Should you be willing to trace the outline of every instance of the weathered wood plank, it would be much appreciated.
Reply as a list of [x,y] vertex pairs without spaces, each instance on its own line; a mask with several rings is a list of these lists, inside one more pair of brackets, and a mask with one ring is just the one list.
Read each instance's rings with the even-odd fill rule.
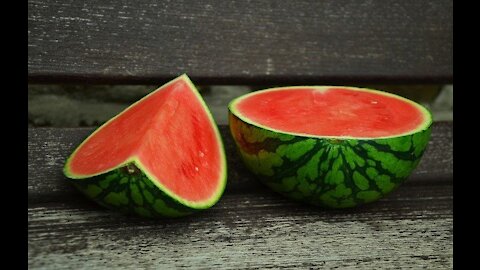
[[[324,210],[287,199],[262,186],[256,189],[241,192],[237,192],[227,189],[222,198],[217,204],[208,210],[183,219],[228,219],[240,215],[252,218],[271,214],[275,215],[302,216],[321,216],[326,220],[334,221],[343,220],[370,220],[374,217],[378,219],[433,219],[448,216],[452,213],[452,200],[453,194],[451,185],[426,186],[416,187],[408,185],[393,192],[379,202],[352,209],[330,210]],[[35,202],[29,203],[29,209],[34,213],[48,211],[53,212],[66,210],[84,212],[95,212],[101,219],[91,220],[95,224],[108,227],[117,225],[109,222],[113,218],[120,222],[126,222],[132,225],[139,220],[133,218],[117,215],[90,201],[77,192],[70,197],[55,201],[45,202]],[[38,219],[34,217],[29,221],[32,229],[36,223],[42,226],[46,225],[43,219]],[[56,222],[60,224],[64,221],[52,219],[49,226]],[[176,222],[181,219],[170,219]]]
[[387,269],[410,268],[451,269],[453,265],[453,235],[452,122],[434,124],[431,143],[418,169],[407,183],[379,202],[354,209],[338,210],[324,210],[294,202],[278,195],[258,183],[243,168],[236,154],[226,126],[219,127],[226,145],[229,165],[229,181],[224,196],[215,206],[208,210],[180,219],[148,220],[113,213],[87,200],[66,182],[61,171],[65,158],[93,129],[87,128],[57,129],[53,128],[29,128],[28,186],[29,192],[28,217],[28,264],[31,269],[84,268],[170,269],[175,268],[209,269],[288,268],[294,269],[329,268],[354,269]]
[[71,0],[28,0],[28,73],[30,82],[123,83],[147,83],[157,84],[183,73],[190,74],[196,83],[216,84],[271,84],[363,82],[422,82],[451,83],[453,76],[452,31],[453,0],[421,1],[410,0],[338,1],[222,1],[218,0],[200,1],[175,0],[161,1],[145,0],[132,2],[113,0],[89,0],[80,2]]
[[[44,200],[54,197],[68,197],[77,192],[64,180],[62,170],[65,160],[73,151],[93,130],[92,128],[70,128],[66,129],[52,128],[31,128],[28,132],[28,192],[31,200],[39,198]],[[434,124],[431,141],[418,167],[406,184],[418,185],[427,182],[446,182],[451,183],[453,175],[453,145],[452,122],[439,122]],[[219,126],[226,147],[228,166],[228,182],[227,187],[234,190],[249,187],[254,187],[259,185],[244,168],[237,154],[227,126]]]
[[259,203],[254,208],[248,201],[256,199],[252,196],[245,198],[226,196],[224,201],[214,210],[192,217],[175,220],[148,221],[120,216],[101,210],[79,209],[66,206],[47,207],[43,206],[29,208],[29,267],[34,268],[41,267],[52,268],[63,267],[106,268],[115,267],[172,269],[186,266],[195,269],[294,268],[338,267],[342,269],[388,269],[409,268],[452,269],[452,237],[453,223],[451,206],[424,203],[425,209],[402,208],[411,215],[402,219],[392,218],[391,212],[379,207],[365,211],[338,213],[331,213],[319,211],[304,211],[309,207],[302,207],[285,212],[282,205],[266,203],[267,207]]

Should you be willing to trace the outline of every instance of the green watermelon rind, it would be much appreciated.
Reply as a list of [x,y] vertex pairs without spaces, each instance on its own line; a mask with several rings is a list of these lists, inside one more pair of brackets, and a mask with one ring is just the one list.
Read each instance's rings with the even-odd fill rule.
[[[69,179],[72,184],[88,197],[104,207],[128,214],[136,214],[145,217],[153,218],[160,217],[179,217],[188,215],[198,211],[200,209],[194,209],[184,206],[161,190],[141,171],[137,174],[131,174],[126,172],[128,167],[126,166],[103,174],[81,180],[75,179]],[[127,166],[134,166],[133,162]]]
[[[195,86],[186,74],[182,75],[158,88],[134,103],[112,118],[99,127],[82,142],[73,152],[68,158],[63,169],[64,175],[83,193],[88,197],[105,207],[118,210],[128,213],[134,213],[146,217],[178,217],[187,215],[202,210],[210,208],[218,202],[222,196],[226,186],[227,176],[227,165],[223,141],[215,121],[208,107]],[[217,140],[220,154],[220,162],[219,166],[222,170],[219,174],[219,184],[216,190],[208,200],[197,202],[186,200],[175,194],[162,184],[148,170],[137,157],[133,156],[116,166],[96,174],[84,175],[73,174],[70,170],[70,162],[78,150],[85,143],[105,126],[110,122],[119,117],[126,111],[159,90],[178,80],[182,80],[186,82],[194,93],[206,112],[211,123]],[[94,192],[89,192],[88,188],[90,184],[90,191],[95,189],[93,186],[99,187],[100,183],[106,179],[113,179],[112,182],[119,183],[124,177],[134,177],[126,173],[121,173],[128,171],[128,167],[133,165],[141,171],[140,176],[136,174],[137,182],[151,182],[158,190],[157,194],[163,201],[167,202],[170,207],[154,207],[158,210],[149,215],[136,211],[139,206],[132,202],[127,205],[116,205],[119,203],[111,200],[113,203],[103,200]],[[132,190],[126,189],[126,194],[132,194]],[[116,175],[114,180],[111,175]],[[143,193],[144,190],[139,190]],[[133,200],[133,198],[128,199]]]
[[[229,121],[231,134],[236,144],[239,153],[245,165],[260,181],[273,190],[289,198],[319,206],[330,208],[346,208],[373,202],[382,198],[400,186],[410,175],[419,163],[428,143],[431,133],[432,117],[428,110],[414,102],[395,95],[375,90],[367,89],[369,91],[402,99],[417,106],[425,116],[425,122],[413,131],[398,135],[375,138],[356,138],[344,136],[318,136],[280,131],[257,124],[239,113],[235,108],[236,103],[245,98],[259,92],[254,92],[240,97],[229,103]],[[311,86],[275,88],[260,91],[266,91],[296,88],[313,88]],[[329,86],[318,87],[312,86],[317,89],[325,89]]]

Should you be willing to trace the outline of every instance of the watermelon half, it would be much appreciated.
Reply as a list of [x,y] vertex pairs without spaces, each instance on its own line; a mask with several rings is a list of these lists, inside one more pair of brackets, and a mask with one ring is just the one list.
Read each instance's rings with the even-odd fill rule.
[[81,143],[68,159],[64,168],[64,174],[86,195],[101,205],[127,213],[135,213],[141,216],[150,217],[168,216],[172,217],[183,216],[212,206],[220,199],[225,187],[227,170],[223,144],[217,127],[206,105],[195,87],[186,75],[182,75],[157,89],[132,105],[100,127]]
[[258,176],[261,181],[275,191],[288,197],[315,205],[333,208],[353,207],[362,204],[376,201],[392,191],[405,181],[418,164],[429,141],[432,121],[431,114],[421,105],[396,95],[380,91],[362,88],[327,86],[300,86],[269,89],[250,93],[235,99],[229,104],[229,118],[230,130],[241,156],[248,169]]

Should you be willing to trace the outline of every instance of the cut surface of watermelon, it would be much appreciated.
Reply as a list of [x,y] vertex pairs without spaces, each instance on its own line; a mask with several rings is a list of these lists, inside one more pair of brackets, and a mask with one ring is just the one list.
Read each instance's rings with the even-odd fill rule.
[[234,101],[230,106],[237,116],[252,124],[283,132],[327,137],[378,138],[383,137],[398,136],[416,131],[428,125],[429,113],[422,107],[406,99],[386,93],[367,89],[348,87],[336,87],[323,86],[319,87],[293,87],[277,88],[251,93]]
[[128,167],[133,174],[136,167],[160,190],[182,204],[194,208],[201,208],[208,207],[218,200],[224,190],[226,178],[226,164],[223,144],[216,125],[203,100],[190,80],[186,75],[182,75],[154,91],[132,105],[100,127],[83,142],[74,152],[68,160],[64,169],[65,175],[80,182],[84,179],[104,174],[120,168],[126,168],[130,163],[135,165]]

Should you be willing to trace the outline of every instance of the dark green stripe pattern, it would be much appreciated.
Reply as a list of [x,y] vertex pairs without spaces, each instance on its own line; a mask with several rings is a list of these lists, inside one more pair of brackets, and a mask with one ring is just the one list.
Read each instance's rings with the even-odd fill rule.
[[199,210],[193,209],[184,205],[172,198],[162,191],[139,169],[134,164],[130,164],[123,167],[101,175],[85,179],[69,179],[70,182],[88,197],[92,199],[99,204],[107,208],[127,214],[133,214],[149,218],[174,217],[179,217],[189,215]]
[[390,193],[406,180],[419,163],[430,139],[431,125],[426,129],[410,135],[391,138],[366,140],[358,139],[347,139],[313,138],[284,134],[271,131],[246,123],[230,112],[229,117],[230,130],[243,161],[248,169],[258,176],[259,180],[275,191],[289,198],[327,208],[346,208],[376,201]]

